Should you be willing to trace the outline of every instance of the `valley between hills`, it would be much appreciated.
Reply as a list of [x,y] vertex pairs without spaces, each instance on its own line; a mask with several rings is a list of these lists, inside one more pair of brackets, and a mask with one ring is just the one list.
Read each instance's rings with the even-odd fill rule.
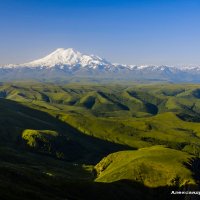
[[155,84],[122,84],[70,83],[62,84],[31,82],[22,82],[0,83],[0,90],[0,178],[0,200],[7,200],[52,200],[84,200],[93,199],[97,200],[108,199],[116,200],[147,199],[185,199],[188,195],[171,195],[171,191],[177,191],[198,190],[200,177],[199,169],[200,163],[200,88],[198,84],[169,84],[165,83]]

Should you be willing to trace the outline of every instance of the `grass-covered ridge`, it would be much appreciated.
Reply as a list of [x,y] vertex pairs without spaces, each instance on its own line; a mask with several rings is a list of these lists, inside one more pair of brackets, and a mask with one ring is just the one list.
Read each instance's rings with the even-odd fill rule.
[[195,184],[195,181],[192,176],[192,172],[186,168],[185,164],[189,164],[192,160],[192,156],[186,153],[180,151],[174,150],[160,146],[152,146],[154,147],[143,148],[133,151],[123,151],[111,154],[95,166],[98,174],[96,181],[101,182],[112,182],[125,179],[128,180],[138,181],[147,186],[151,187],[166,186],[164,185],[173,186],[182,186],[188,184]]
[[[150,200],[157,188],[162,194],[167,193],[169,188],[198,186],[200,177],[198,171],[200,152],[200,85],[153,84],[149,85],[139,84],[109,84],[105,85],[95,84],[64,84],[60,85],[49,83],[16,83],[1,83],[0,88],[0,162],[0,167],[4,173],[0,176],[0,191],[7,199],[4,184],[15,190],[15,186],[10,180],[18,180],[23,187],[17,187],[15,192],[21,194],[18,199],[28,199],[29,194],[33,194],[37,190],[36,198],[47,199],[61,199],[65,198],[72,199],[126,199],[126,193],[130,193],[130,200],[136,191],[144,198],[147,197],[143,191],[149,191]],[[96,191],[89,196],[83,191],[93,189]],[[17,199],[17,195],[10,194],[9,199]],[[82,197],[75,192],[77,189],[82,191]],[[109,193],[107,197],[102,196],[105,192]],[[39,186],[46,188],[42,190]],[[123,189],[118,191],[118,187]],[[49,192],[47,188],[52,188]]]

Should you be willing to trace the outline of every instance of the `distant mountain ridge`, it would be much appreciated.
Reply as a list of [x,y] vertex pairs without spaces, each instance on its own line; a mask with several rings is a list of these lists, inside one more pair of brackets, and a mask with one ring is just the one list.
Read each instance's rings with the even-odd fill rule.
[[143,66],[131,65],[114,64],[104,59],[94,55],[89,55],[83,54],[71,48],[66,49],[60,48],[53,52],[43,58],[30,62],[22,64],[13,64],[2,66],[0,66],[0,77],[2,80],[19,79],[45,79],[49,79],[62,77],[63,78],[71,76],[72,77],[89,77],[96,78],[105,77],[112,80],[113,79],[130,80],[137,81],[150,80],[181,82],[200,82],[200,67],[196,66],[192,66],[176,67],[164,65],[160,66],[148,65]]

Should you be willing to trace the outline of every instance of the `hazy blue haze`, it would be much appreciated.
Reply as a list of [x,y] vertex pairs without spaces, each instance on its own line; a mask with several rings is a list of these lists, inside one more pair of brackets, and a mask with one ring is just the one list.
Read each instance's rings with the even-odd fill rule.
[[42,57],[60,46],[65,48],[72,47],[84,53],[95,54],[104,57],[113,62],[132,64],[200,64],[200,0],[135,0],[130,1],[126,0],[45,0],[0,0],[0,63],[21,63]]

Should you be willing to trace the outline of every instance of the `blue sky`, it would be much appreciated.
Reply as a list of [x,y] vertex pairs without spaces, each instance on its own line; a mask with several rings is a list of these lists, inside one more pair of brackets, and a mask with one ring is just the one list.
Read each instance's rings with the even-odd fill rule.
[[71,47],[81,52],[91,54],[95,54],[105,58],[110,61],[114,62],[130,64],[167,64],[171,65],[184,64],[200,64],[200,0],[97,0],[0,0],[0,64],[13,63],[21,63],[42,57],[60,47],[66,48]]

